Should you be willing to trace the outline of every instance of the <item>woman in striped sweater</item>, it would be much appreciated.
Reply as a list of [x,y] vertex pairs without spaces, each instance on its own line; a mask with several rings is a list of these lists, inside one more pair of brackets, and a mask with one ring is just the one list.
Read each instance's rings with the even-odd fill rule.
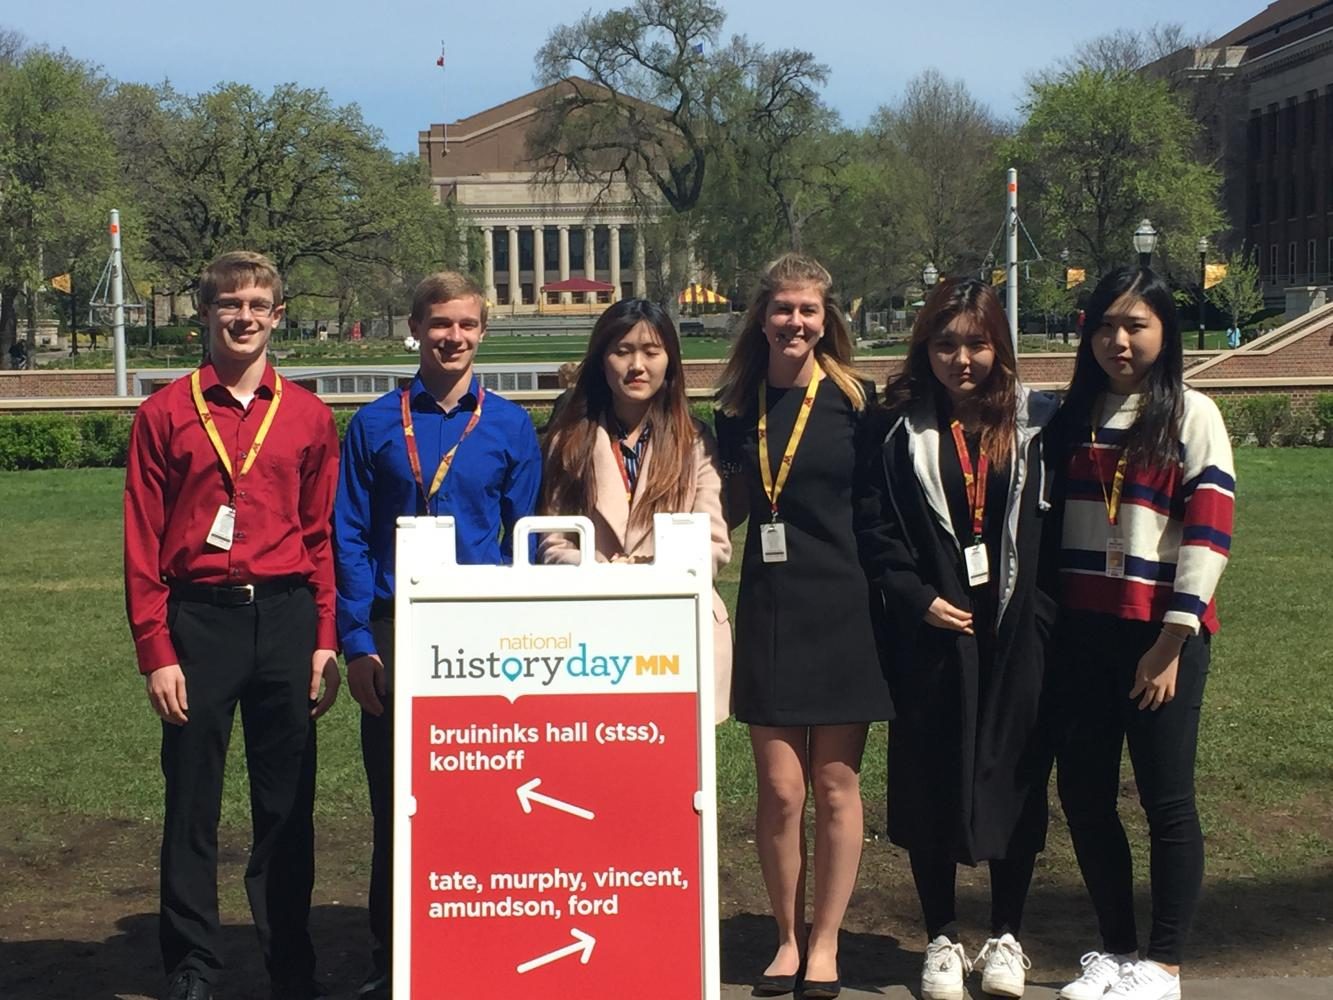
[[[1065,726],[1058,758],[1058,788],[1083,876],[1097,914],[1102,943],[1082,959],[1082,974],[1059,993],[1067,1000],[1179,1000],[1181,954],[1203,879],[1203,842],[1194,795],[1194,762],[1211,635],[1219,628],[1213,595],[1227,560],[1232,529],[1234,476],[1229,438],[1217,407],[1205,395],[1183,386],[1181,333],[1170,288],[1152,270],[1125,268],[1106,275],[1092,294],[1071,385],[1056,426],[1065,446],[1060,543],[1062,610],[1060,653],[1064,695],[1057,715]],[[1121,749],[1126,740],[1149,827],[1152,919],[1147,948],[1140,961],[1133,906],[1131,851],[1117,811]]]

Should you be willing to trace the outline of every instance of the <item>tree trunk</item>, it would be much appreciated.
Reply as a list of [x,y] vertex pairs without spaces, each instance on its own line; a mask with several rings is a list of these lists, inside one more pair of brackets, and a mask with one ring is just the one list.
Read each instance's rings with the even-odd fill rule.
[[12,367],[9,351],[16,339],[17,321],[16,300],[19,290],[16,286],[0,287],[0,369],[7,370]]

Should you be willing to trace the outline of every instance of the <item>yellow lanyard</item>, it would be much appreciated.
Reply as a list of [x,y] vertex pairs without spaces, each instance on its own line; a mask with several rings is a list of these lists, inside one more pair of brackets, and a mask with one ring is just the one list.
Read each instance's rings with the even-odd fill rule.
[[[1102,466],[1098,452],[1094,450],[1091,453],[1097,473],[1098,481],[1103,493],[1109,524],[1113,526],[1117,524],[1123,486],[1127,464],[1126,456],[1122,448],[1118,459],[1109,493],[1102,473]],[[1091,445],[1096,446],[1096,426],[1090,426]]]
[[788,478],[795,454],[811,414],[819,382],[825,376],[817,360],[794,426],[782,458],[776,481],[774,482],[770,463],[767,436],[766,383],[763,379],[759,383],[758,438],[759,462],[763,486],[770,503],[773,521],[778,517],[778,500]]
[[275,371],[274,396],[242,465],[239,476],[235,474],[228,449],[224,446],[201,389],[200,369],[195,369],[191,375],[191,387],[194,403],[202,424],[234,489],[237,478],[247,475],[253,465],[270,429],[283,396],[283,381]]

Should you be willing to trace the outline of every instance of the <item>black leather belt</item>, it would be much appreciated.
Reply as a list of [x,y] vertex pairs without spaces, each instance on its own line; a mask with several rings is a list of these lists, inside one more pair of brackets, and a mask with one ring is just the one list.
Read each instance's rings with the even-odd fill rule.
[[210,604],[221,607],[238,607],[250,605],[260,600],[289,593],[307,586],[305,579],[300,577],[290,577],[251,584],[219,586],[176,581],[167,581],[172,598],[184,601]]

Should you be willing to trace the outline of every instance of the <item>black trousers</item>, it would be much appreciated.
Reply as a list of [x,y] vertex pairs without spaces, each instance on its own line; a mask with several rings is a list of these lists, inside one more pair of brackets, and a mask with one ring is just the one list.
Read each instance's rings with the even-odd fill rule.
[[372,961],[376,972],[387,973],[391,966],[392,920],[392,872],[393,712],[392,706],[394,643],[394,622],[392,618],[372,619],[371,627],[377,650],[385,667],[387,695],[381,698],[385,710],[379,717],[361,711],[361,743],[363,763],[367,779],[372,817],[373,839],[368,907],[373,946]]
[[[909,851],[911,867],[925,921],[928,941],[943,935],[956,942],[959,936],[956,914],[956,878],[957,864],[951,852],[936,853],[928,850],[914,849]],[[1035,854],[1007,859],[995,859],[988,862],[991,884],[991,935],[995,937],[1008,933],[1018,936],[1021,929],[1024,908],[1035,865]]]
[[161,765],[165,781],[166,804],[161,856],[160,945],[168,977],[191,971],[213,984],[223,964],[217,890],[217,837],[226,756],[236,707],[240,705],[250,786],[253,841],[244,881],[267,970],[276,984],[310,982],[315,958],[308,928],[314,871],[312,815],[316,758],[315,728],[310,719],[309,680],[318,616],[310,590],[299,588],[234,609],[174,599],[168,605],[168,624],[185,678],[189,721],[180,727],[163,722]]
[[1097,914],[1103,951],[1119,954],[1136,953],[1138,942],[1133,905],[1133,868],[1130,847],[1117,810],[1122,746],[1127,742],[1140,801],[1149,824],[1152,921],[1146,958],[1165,964],[1179,964],[1201,888],[1204,866],[1203,839],[1195,800],[1194,771],[1200,713],[1211,652],[1207,633],[1188,639],[1181,651],[1175,698],[1156,711],[1141,710],[1128,698],[1139,660],[1158,638],[1160,624],[1127,621],[1104,615],[1075,614],[1062,624],[1059,643],[1062,734],[1058,754],[1058,788],[1080,868]]

